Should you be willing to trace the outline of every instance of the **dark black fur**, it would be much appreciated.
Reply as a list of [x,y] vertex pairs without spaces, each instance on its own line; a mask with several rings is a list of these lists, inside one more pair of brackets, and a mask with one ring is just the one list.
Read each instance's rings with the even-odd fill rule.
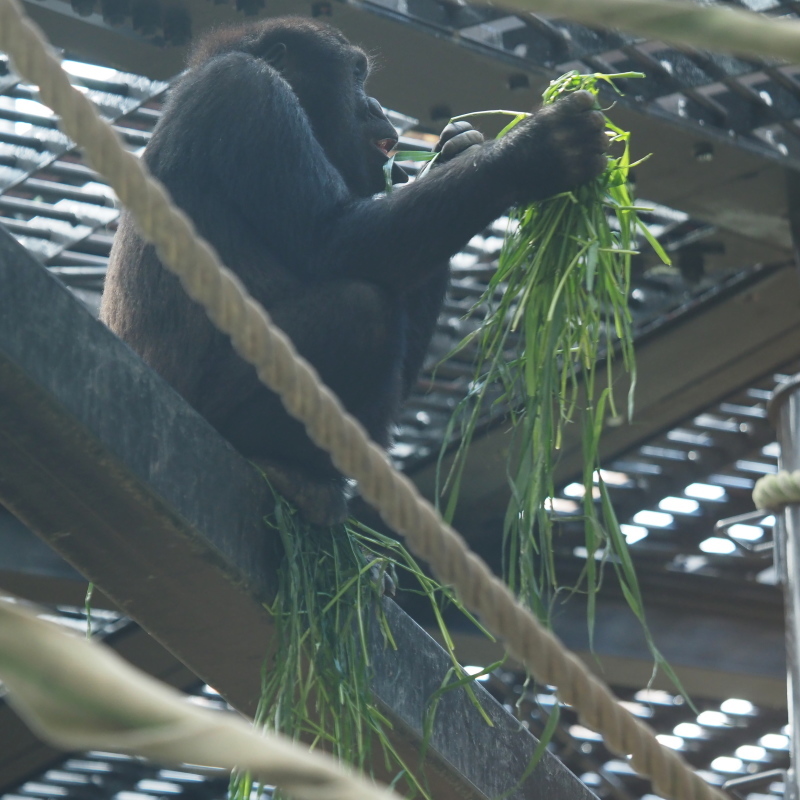
[[[550,196],[595,176],[605,166],[602,120],[587,94],[576,95],[534,115],[499,142],[446,147],[441,156],[450,158],[412,185],[382,195],[384,154],[374,142],[396,137],[379,104],[364,93],[368,59],[335,29],[307,19],[291,18],[265,21],[212,35],[197,47],[188,72],[177,83],[144,157],[150,168],[257,299],[378,443],[387,446],[391,422],[420,369],[444,296],[448,259],[510,205]],[[288,418],[283,408],[161,266],[151,246],[144,243],[129,218],[123,216],[112,254],[100,316],[246,456],[272,464],[270,473],[313,521],[325,522],[341,514],[341,482],[328,457],[309,442],[299,424]],[[459,137],[460,127],[443,138]]]

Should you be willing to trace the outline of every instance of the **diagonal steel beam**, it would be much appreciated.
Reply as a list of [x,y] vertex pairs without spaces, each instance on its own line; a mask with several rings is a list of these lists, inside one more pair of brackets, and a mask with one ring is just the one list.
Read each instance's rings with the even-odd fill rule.
[[[261,477],[126,346],[87,313],[72,296],[7,234],[0,229],[0,470],[0,501],[203,680],[221,692],[234,707],[252,714],[259,696],[260,668],[270,651],[274,628],[263,604],[274,594],[277,540],[261,522],[269,504]],[[493,798],[510,789],[509,798],[557,796],[566,800],[589,800],[593,795],[549,752],[530,777],[522,779],[537,741],[478,686],[480,702],[495,725],[488,728],[464,692],[449,692],[439,705],[426,757],[426,774],[432,796],[440,798]],[[408,765],[417,765],[428,701],[451,666],[445,653],[393,603],[387,600],[385,610],[400,649],[386,650],[381,635],[372,635],[373,694],[393,723],[392,741]]]

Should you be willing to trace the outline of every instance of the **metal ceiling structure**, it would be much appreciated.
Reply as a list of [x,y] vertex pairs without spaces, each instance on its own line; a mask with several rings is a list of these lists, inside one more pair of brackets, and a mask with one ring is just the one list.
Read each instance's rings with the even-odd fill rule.
[[[662,268],[645,249],[636,262],[631,302],[639,339],[640,376],[635,424],[609,430],[604,441],[606,476],[636,564],[655,636],[698,704],[696,714],[660,681],[650,694],[639,694],[649,674],[648,653],[609,578],[596,623],[596,650],[616,691],[713,781],[786,765],[781,600],[770,561],[770,519],[758,520],[715,534],[714,522],[752,509],[749,493],[756,477],[774,470],[778,450],[764,408],[771,390],[800,369],[800,289],[792,257],[800,147],[800,67],[699,53],[549,18],[439,0],[304,3],[270,0],[266,14],[309,13],[327,18],[381,58],[371,89],[388,106],[398,110],[406,148],[426,146],[422,134],[435,131],[453,114],[486,108],[530,108],[548,79],[569,69],[610,72],[642,69],[646,79],[629,81],[611,116],[632,133],[635,150],[655,155],[636,170],[637,193],[653,210],[644,218],[674,259],[675,268]],[[118,211],[112,194],[58,132],[52,115],[0,57],[0,223],[92,308],[96,308]],[[68,57],[66,66],[135,153],[142,150],[157,120],[168,80],[182,67],[188,38],[216,24],[243,20],[246,12],[264,13],[261,0],[164,2],[157,0],[26,0],[26,8]],[[464,319],[493,271],[505,227],[501,219],[453,260],[453,283],[424,373],[401,420],[393,457],[432,496],[435,462],[451,412],[473,378],[468,358],[441,361],[473,323]],[[222,784],[166,775],[146,764],[93,754],[66,762],[0,796],[85,798],[220,797]],[[500,522],[508,491],[503,466],[506,440],[501,413],[487,421],[466,481],[458,526],[488,562],[498,564]],[[600,796],[631,800],[650,791],[564,710],[553,751]],[[578,576],[586,559],[581,529],[568,518],[577,497],[578,451],[568,443],[561,460],[561,482],[553,513],[564,516],[556,557],[565,583]],[[554,704],[548,687],[526,687],[510,668],[494,675],[485,685],[503,704],[516,705],[533,732],[540,731]],[[36,564],[11,567],[0,554],[0,570],[52,603],[63,583],[35,583]],[[587,651],[584,611],[567,609],[555,627],[572,648]],[[744,0],[731,4],[780,16],[798,17],[796,2]],[[782,794],[779,779],[749,792],[749,800]],[[487,663],[496,653],[485,653],[466,635],[466,651],[475,663]]]

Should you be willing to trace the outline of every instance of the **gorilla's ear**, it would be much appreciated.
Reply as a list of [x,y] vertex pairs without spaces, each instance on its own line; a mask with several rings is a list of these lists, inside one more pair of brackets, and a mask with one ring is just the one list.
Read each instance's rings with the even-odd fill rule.
[[286,64],[287,46],[280,42],[270,47],[263,57],[265,61],[278,71],[282,71]]

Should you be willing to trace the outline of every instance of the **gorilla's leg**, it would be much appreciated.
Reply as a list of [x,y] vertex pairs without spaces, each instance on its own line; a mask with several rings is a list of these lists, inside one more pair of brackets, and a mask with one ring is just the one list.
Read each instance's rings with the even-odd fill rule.
[[253,458],[253,463],[266,477],[273,489],[294,505],[301,513],[304,519],[311,524],[326,527],[344,522],[349,515],[341,478],[333,478],[326,480],[318,479],[300,468],[262,458]]
[[[388,444],[388,429],[400,397],[404,347],[401,314],[380,289],[364,282],[336,281],[309,286],[302,296],[271,310],[272,318],[290,337],[298,351],[314,365],[323,380],[380,445]],[[258,464],[279,492],[296,504],[308,521],[323,525],[341,521],[345,517],[344,481],[327,454],[309,440],[301,424],[288,415],[277,396],[259,382],[252,368],[232,353],[227,342],[210,369],[200,394],[208,399],[199,410],[243,454]]]
[[446,262],[439,266],[428,280],[403,296],[403,307],[407,326],[406,346],[403,361],[403,400],[409,395],[414,386],[429,348],[430,344],[443,303],[449,279],[449,263]]

